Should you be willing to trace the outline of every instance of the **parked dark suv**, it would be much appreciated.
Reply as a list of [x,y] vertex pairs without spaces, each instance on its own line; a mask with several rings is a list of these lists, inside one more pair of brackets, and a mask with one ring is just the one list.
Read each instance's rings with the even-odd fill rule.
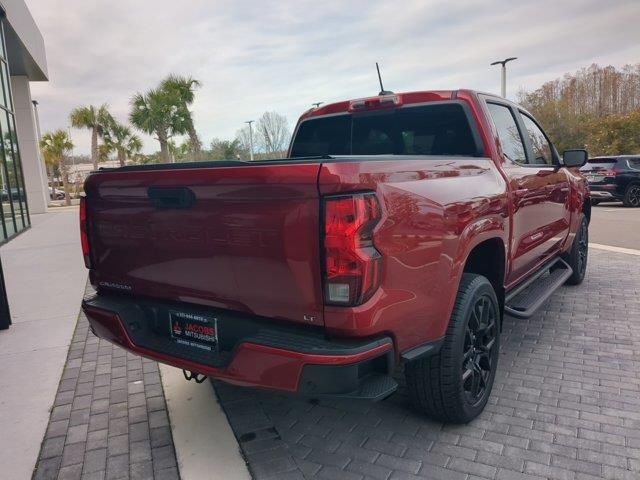
[[592,203],[597,204],[603,201],[622,201],[626,207],[640,207],[640,155],[631,156],[627,155],[624,156],[616,156],[592,158],[580,169],[588,180],[591,193]]

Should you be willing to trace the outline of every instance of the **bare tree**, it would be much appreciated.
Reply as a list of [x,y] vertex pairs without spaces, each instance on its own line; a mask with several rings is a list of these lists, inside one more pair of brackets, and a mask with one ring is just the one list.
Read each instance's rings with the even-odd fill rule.
[[[250,126],[246,125],[237,131],[234,139],[238,142],[239,148],[242,152],[246,152],[246,158],[242,158],[249,160],[249,153],[251,148],[251,144],[249,127]],[[254,133],[254,144],[253,146],[254,154],[256,153],[255,132]]]
[[256,122],[254,139],[259,151],[264,152],[267,158],[277,158],[284,155],[288,147],[291,136],[286,117],[276,112],[265,112]]
[[640,109],[640,64],[624,66],[620,71],[612,66],[602,67],[595,64],[571,74],[566,74],[561,78],[547,82],[533,92],[521,92],[519,100],[531,109],[553,102],[563,103],[573,115],[591,115],[598,118],[614,114],[626,114]]
[[536,116],[560,152],[568,148],[587,147],[592,154],[616,154],[633,152],[637,136],[637,115],[640,110],[640,64],[627,65],[620,69],[610,66],[603,67],[593,64],[574,73],[567,73],[563,77],[545,83],[539,88],[531,92],[521,91],[519,95],[520,102]]

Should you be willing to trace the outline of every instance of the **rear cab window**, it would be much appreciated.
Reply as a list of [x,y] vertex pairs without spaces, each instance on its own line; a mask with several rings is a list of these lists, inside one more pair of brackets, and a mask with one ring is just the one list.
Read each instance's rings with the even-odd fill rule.
[[479,150],[472,129],[469,118],[461,104],[455,103],[435,103],[428,105],[410,106],[389,110],[377,110],[314,118],[303,121],[299,126],[291,148],[291,157],[300,157],[324,155],[342,156],[347,155],[393,155],[476,156]]

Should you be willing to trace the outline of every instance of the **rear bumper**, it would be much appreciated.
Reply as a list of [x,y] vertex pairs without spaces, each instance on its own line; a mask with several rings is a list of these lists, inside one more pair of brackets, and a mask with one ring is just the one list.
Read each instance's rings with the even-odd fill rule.
[[613,184],[597,185],[589,184],[590,195],[592,199],[605,200],[620,200],[624,197],[624,193],[617,192],[617,185]]
[[179,368],[192,371],[236,385],[255,387],[314,396],[341,396],[365,398],[377,400],[385,397],[394,391],[397,386],[390,376],[393,369],[394,357],[393,343],[389,337],[361,340],[330,341],[325,339],[320,331],[268,323],[268,321],[245,317],[237,314],[207,309],[206,314],[216,316],[220,332],[219,352],[200,351],[178,344],[171,339],[170,330],[169,311],[179,310],[199,314],[203,312],[201,308],[182,305],[172,305],[120,296],[95,295],[83,301],[82,308],[95,335],[116,344],[133,353]]

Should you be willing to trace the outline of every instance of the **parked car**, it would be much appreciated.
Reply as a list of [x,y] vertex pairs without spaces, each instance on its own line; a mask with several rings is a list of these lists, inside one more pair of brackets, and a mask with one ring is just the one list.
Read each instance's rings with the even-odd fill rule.
[[593,204],[597,204],[603,201],[622,201],[625,207],[640,207],[640,155],[625,155],[621,156],[609,156],[592,158],[580,169],[588,180]]
[[15,188],[11,188],[10,193],[9,192],[6,188],[0,190],[0,197],[1,201],[18,201],[22,196],[19,190]]
[[64,200],[65,198],[65,192],[62,190],[56,189],[52,189],[54,190],[50,191],[50,196],[52,200]]
[[588,160],[585,150],[569,150],[561,158],[531,114],[503,98],[466,90],[388,94],[331,104],[308,111],[299,119],[287,159],[250,162],[230,161],[134,166],[96,171],[87,178],[79,212],[83,253],[96,294],[82,302],[94,334],[135,353],[184,369],[188,378],[200,373],[234,384],[318,397],[327,396],[380,400],[393,393],[398,386],[391,373],[403,362],[408,390],[415,405],[433,418],[449,422],[467,422],[477,416],[487,403],[496,373],[503,313],[527,319],[562,283],[579,284],[585,276],[591,206],[587,184],[578,169]]

